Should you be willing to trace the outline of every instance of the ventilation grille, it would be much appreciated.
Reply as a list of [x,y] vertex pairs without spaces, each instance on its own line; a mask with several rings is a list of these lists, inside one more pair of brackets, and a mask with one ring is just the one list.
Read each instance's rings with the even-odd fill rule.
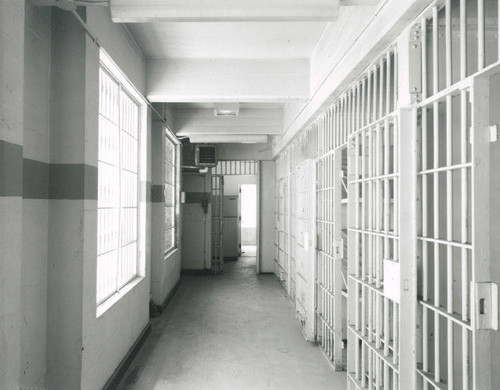
[[197,145],[195,153],[195,165],[201,167],[215,167],[217,164],[217,151],[214,145]]

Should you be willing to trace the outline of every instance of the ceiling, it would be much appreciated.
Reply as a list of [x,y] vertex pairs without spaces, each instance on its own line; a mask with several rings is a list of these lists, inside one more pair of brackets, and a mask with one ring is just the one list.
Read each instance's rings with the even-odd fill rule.
[[146,57],[191,58],[281,58],[309,58],[327,24],[323,22],[205,22],[201,23],[191,22],[175,22],[173,23],[140,23],[128,24],[129,29]]
[[[173,124],[177,121],[179,128],[173,130],[188,134],[218,134],[225,133],[229,135],[262,134],[275,135],[283,130],[284,102],[306,100],[310,97],[311,72],[311,58],[323,35],[333,21],[322,11],[322,7],[333,8],[353,2],[352,0],[266,0],[264,7],[260,2],[265,0],[242,0],[240,12],[244,14],[247,7],[252,13],[275,15],[269,20],[265,21],[255,18],[250,21],[228,20],[225,0],[211,0],[206,3],[198,0],[183,0],[187,3],[169,3],[165,0],[161,0],[161,10],[153,6],[155,0],[144,0],[150,7],[140,6],[132,0],[113,0],[115,21],[119,21],[120,15],[146,58],[147,95],[150,100],[159,103],[168,102],[173,116]],[[222,101],[240,102],[241,115],[237,118],[213,118],[213,105]],[[214,21],[201,15],[210,16],[212,11],[220,14],[222,20]],[[179,14],[190,15],[191,21],[179,21]],[[355,5],[360,2],[373,4],[378,0],[355,0]],[[303,17],[310,11],[315,15],[311,20]],[[237,15],[239,5],[232,3],[232,9]]]

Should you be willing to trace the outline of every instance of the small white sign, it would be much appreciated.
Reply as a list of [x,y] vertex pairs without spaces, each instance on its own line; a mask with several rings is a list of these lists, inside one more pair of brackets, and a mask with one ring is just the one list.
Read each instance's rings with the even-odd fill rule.
[[400,263],[388,259],[384,259],[384,295],[388,298],[400,304]]

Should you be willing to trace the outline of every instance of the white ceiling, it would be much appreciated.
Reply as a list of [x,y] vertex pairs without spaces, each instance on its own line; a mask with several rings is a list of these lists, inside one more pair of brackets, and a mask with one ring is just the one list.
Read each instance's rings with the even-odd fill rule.
[[129,29],[146,57],[191,58],[256,58],[260,59],[277,58],[281,59],[292,58],[309,58],[327,25],[327,22],[208,22],[202,23],[177,22],[173,23],[138,23],[128,24]]

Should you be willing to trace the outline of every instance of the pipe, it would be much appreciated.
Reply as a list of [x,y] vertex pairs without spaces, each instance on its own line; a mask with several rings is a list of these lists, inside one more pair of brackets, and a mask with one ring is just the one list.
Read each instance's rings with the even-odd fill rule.
[[199,173],[204,175],[204,174],[208,173],[209,169],[208,167],[202,168],[195,166],[187,166],[184,165],[180,168],[185,169],[195,169],[199,170]]
[[[99,40],[97,36],[93,33],[88,25],[80,16],[75,10],[71,10],[71,12],[75,17],[85,31],[99,48],[102,48],[102,45]],[[151,109],[161,120],[165,125],[168,129],[167,123],[163,116],[158,112],[150,101],[138,90],[135,87],[131,82],[130,84],[135,90],[139,95],[143,97],[145,102]],[[171,132],[177,140],[180,145],[180,142],[173,132]]]

